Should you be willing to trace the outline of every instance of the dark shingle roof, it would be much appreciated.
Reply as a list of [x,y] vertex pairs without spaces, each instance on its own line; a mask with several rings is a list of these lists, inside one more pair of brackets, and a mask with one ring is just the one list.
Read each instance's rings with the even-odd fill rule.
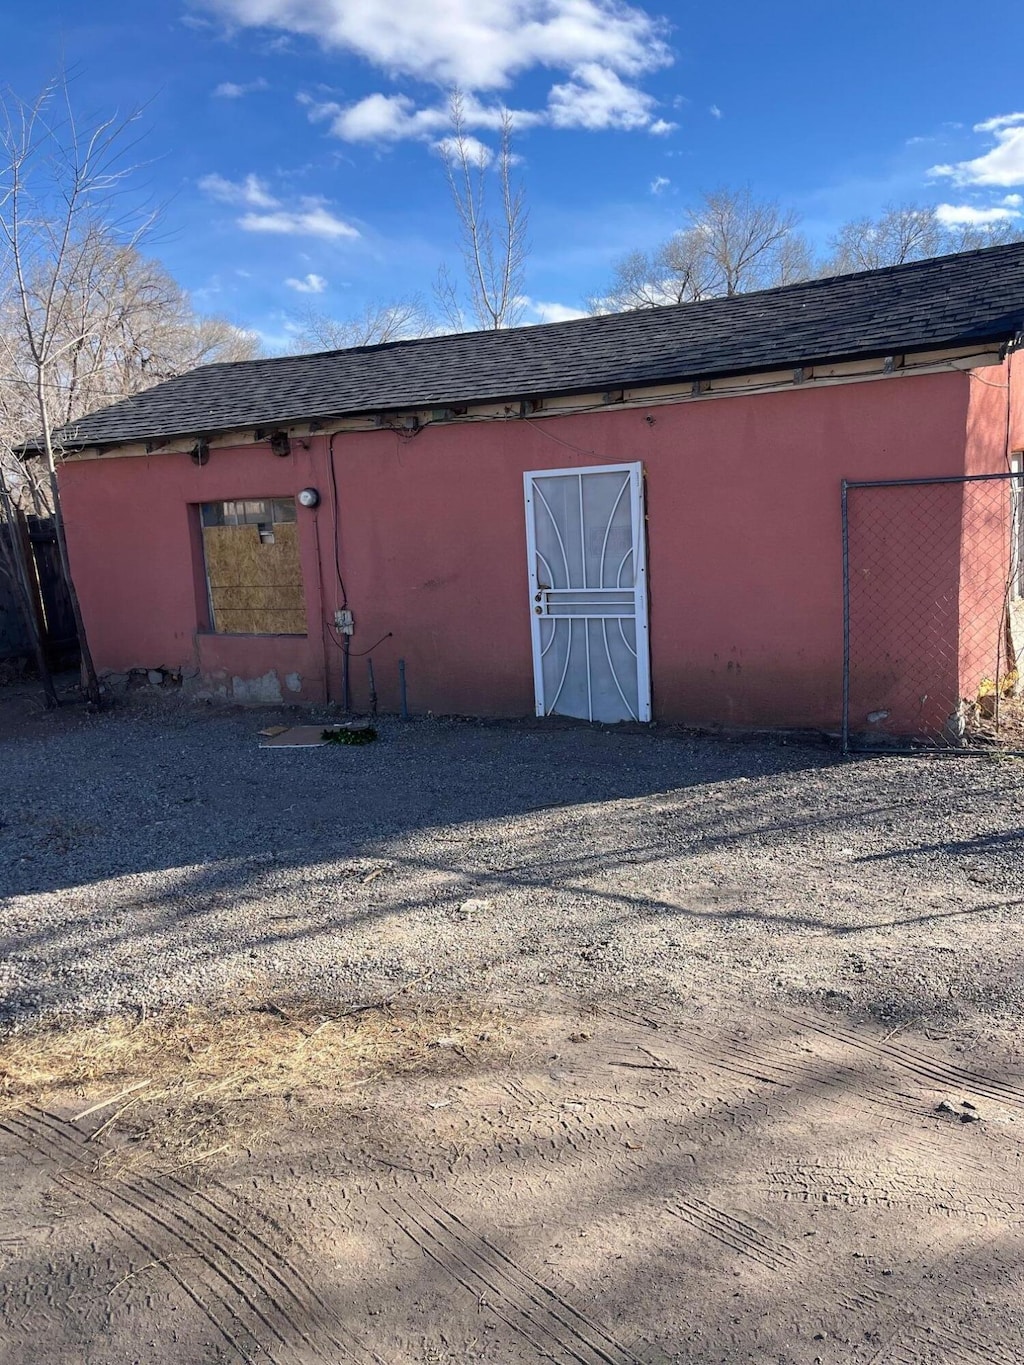
[[67,445],[105,444],[391,410],[603,390],[668,381],[682,381],[1010,339],[1024,326],[1024,245],[1020,243],[703,302],[492,332],[475,332],[331,352],[204,366],[84,418],[62,434]]

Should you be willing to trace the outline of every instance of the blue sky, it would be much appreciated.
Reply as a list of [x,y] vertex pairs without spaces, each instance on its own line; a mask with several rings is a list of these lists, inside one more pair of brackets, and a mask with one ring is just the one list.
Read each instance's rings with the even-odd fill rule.
[[429,291],[441,261],[456,262],[453,216],[437,152],[446,88],[456,81],[464,89],[474,137],[492,145],[498,106],[519,110],[516,146],[530,209],[527,321],[563,316],[601,288],[616,257],[667,237],[702,188],[747,185],[802,212],[805,231],[821,249],[840,222],[909,199],[945,206],[946,216],[1017,215],[1024,190],[1024,5],[970,13],[950,0],[863,0],[805,8],[757,3],[639,5],[596,0],[112,0],[38,0],[4,9],[1,78],[29,96],[64,62],[75,74],[75,103],[87,113],[145,104],[144,180],[165,207],[153,250],[194,293],[199,305],[259,331],[272,349],[287,344],[289,329],[308,305],[341,318],[371,302]]

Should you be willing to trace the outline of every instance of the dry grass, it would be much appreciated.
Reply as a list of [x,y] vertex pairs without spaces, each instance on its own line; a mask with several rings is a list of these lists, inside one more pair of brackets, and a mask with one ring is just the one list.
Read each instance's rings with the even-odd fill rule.
[[424,1007],[383,1005],[338,1015],[309,1004],[291,1006],[252,1002],[229,1008],[199,1008],[132,1021],[119,1017],[99,1023],[15,1036],[0,1043],[0,1107],[48,1106],[70,1111],[93,1142],[103,1136],[121,1139],[114,1147],[103,1145],[119,1170],[147,1165],[178,1169],[259,1142],[262,1129],[286,1123],[296,1104],[315,1098],[320,1107],[349,1103],[360,1089],[398,1075],[459,1073],[507,1057],[513,1045],[511,1029],[495,1012],[460,1004]]

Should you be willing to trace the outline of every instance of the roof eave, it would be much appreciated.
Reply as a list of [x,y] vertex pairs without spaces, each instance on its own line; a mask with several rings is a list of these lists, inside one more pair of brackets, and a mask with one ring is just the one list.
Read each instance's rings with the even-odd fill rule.
[[610,388],[667,387],[745,377],[750,375],[882,359],[894,354],[926,355],[961,347],[1000,346],[1000,359],[1023,339],[1024,317],[1018,327],[957,337],[926,343],[910,342],[824,355],[819,354],[743,366],[652,374],[641,372],[611,375],[602,380],[579,385],[496,392],[422,397],[399,404],[363,406],[338,410],[318,410],[287,416],[241,418],[225,424],[208,424],[175,431],[144,431],[123,437],[78,438],[65,448],[73,452],[89,449],[111,449],[127,445],[156,442],[162,445],[199,436],[210,438],[250,427],[270,426],[285,427],[306,423],[326,424],[379,414],[386,416],[433,407],[514,404],[551,398],[570,398]]

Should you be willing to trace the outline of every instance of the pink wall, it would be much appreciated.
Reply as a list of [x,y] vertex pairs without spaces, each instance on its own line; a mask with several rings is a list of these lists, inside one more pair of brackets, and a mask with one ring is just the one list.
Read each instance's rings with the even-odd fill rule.
[[[360,652],[391,631],[374,653],[382,709],[397,709],[397,658],[407,660],[410,706],[417,712],[522,715],[533,711],[522,482],[523,470],[642,460],[647,483],[653,700],[656,719],[694,723],[835,726],[839,720],[842,646],[839,479],[925,476],[963,472],[970,379],[950,373],[673,405],[520,421],[436,425],[407,440],[388,430],[335,437],[342,565],[357,626],[352,649]],[[321,620],[337,607],[326,438],[313,437],[309,449],[279,460],[265,446],[214,451],[206,468],[173,454],[72,463],[62,471],[73,563],[98,666],[121,671],[133,666],[198,667],[230,692],[230,678],[301,675],[300,699],[322,695],[325,649]],[[298,512],[311,632],[308,638],[199,636],[187,504],[216,499],[291,495],[310,483],[325,497],[317,513]],[[338,696],[341,652],[332,640],[326,646],[331,696]],[[352,662],[355,702],[366,703],[365,659]]]
[[[117,673],[139,667],[202,672],[217,693],[245,695],[245,687],[232,688],[233,678],[251,681],[276,672],[282,696],[315,701],[324,691],[324,653],[315,541],[306,526],[300,538],[300,554],[307,593],[308,637],[242,637],[199,633],[203,584],[195,504],[241,497],[286,497],[319,478],[310,453],[297,449],[287,460],[273,456],[265,445],[234,452],[215,452],[207,466],[197,468],[186,454],[67,462],[60,473],[73,573],[80,595],[90,643],[98,669]],[[303,681],[294,692],[284,680],[297,673]],[[259,688],[247,689],[255,700]]]

